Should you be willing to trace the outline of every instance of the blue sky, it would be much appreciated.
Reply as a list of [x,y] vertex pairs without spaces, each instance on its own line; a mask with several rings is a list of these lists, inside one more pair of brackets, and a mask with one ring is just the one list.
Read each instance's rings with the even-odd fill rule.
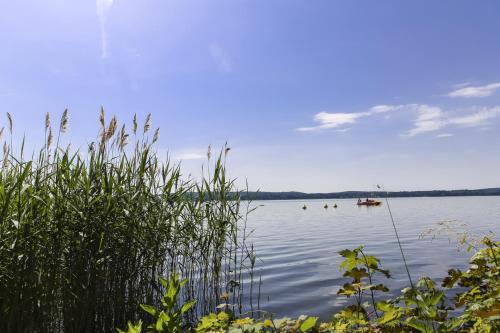
[[161,128],[160,153],[169,152],[174,159],[181,160],[187,173],[198,174],[207,146],[220,147],[227,141],[232,148],[228,163],[231,175],[243,183],[246,178],[252,189],[322,192],[373,188],[374,184],[383,184],[390,190],[500,187],[500,26],[498,1],[202,1],[119,0],[75,1],[60,0],[29,1],[2,2],[0,13],[0,110],[14,115],[16,135],[26,133],[29,143],[35,145],[43,140],[43,119],[46,111],[58,118],[66,106],[70,111],[70,141],[83,147],[97,132],[98,109],[103,105],[107,113],[128,122],[136,112],[142,120],[151,111],[155,125]]

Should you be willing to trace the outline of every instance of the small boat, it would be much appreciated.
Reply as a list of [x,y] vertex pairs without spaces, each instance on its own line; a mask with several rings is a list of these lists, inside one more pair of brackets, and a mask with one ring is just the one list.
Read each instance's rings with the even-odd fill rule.
[[325,204],[324,207],[324,209],[328,209],[328,204]]
[[367,199],[364,201],[358,200],[357,205],[360,206],[377,206],[381,205],[382,202],[377,200]]
[[337,204],[335,203],[333,206],[333,208],[337,208]]
[[304,204],[305,205],[301,208],[304,210],[308,209],[306,208],[308,207]]

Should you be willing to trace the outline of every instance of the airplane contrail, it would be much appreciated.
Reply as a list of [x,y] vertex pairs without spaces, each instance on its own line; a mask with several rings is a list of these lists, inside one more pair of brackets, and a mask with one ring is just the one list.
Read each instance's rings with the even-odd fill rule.
[[107,17],[110,10],[113,4],[113,0],[96,0],[96,7],[97,15],[99,20],[101,35],[101,57],[106,58],[108,54],[107,36],[106,25]]

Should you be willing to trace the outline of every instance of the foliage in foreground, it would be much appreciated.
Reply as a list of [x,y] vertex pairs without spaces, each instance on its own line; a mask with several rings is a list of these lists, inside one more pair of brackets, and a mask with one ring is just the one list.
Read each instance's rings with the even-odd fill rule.
[[[176,275],[172,276],[170,284],[166,288],[166,300],[162,311],[142,304],[142,308],[152,316],[151,324],[147,327],[147,332],[193,332],[201,333],[218,332],[243,333],[274,332],[412,332],[433,333],[456,332],[480,332],[491,333],[500,331],[500,278],[499,274],[500,244],[486,237],[481,241],[482,245],[471,258],[469,269],[464,272],[457,269],[450,269],[440,289],[434,281],[427,277],[421,278],[415,286],[406,288],[398,298],[379,301],[375,294],[387,292],[388,288],[383,284],[374,282],[381,277],[390,278],[389,272],[381,268],[379,259],[365,253],[363,247],[339,252],[344,259],[340,268],[345,270],[344,276],[352,280],[339,289],[338,294],[355,299],[354,303],[333,316],[330,322],[319,323],[317,317],[302,316],[296,319],[287,318],[275,319],[270,315],[257,319],[249,317],[236,317],[228,304],[222,304],[220,313],[213,313],[201,318],[197,325],[192,325],[179,319],[179,314],[194,303],[188,302],[179,308],[171,297],[176,294],[181,286]],[[127,330],[118,332],[138,333],[143,331],[143,322],[129,323]],[[458,285],[462,289],[452,300],[445,296],[445,288],[452,288]]]
[[27,160],[23,153],[24,143],[13,146],[15,127],[9,113],[7,127],[11,137],[5,141],[0,169],[0,332],[111,332],[118,326],[126,326],[127,319],[138,320],[145,316],[137,306],[138,302],[160,306],[158,299],[163,292],[157,276],[168,276],[173,270],[190,279],[179,296],[185,299],[197,299],[197,305],[185,312],[184,317],[193,318],[214,311],[221,300],[221,294],[232,289],[233,302],[241,305],[243,296],[242,272],[252,265],[248,261],[244,226],[246,215],[231,180],[226,178],[224,158],[228,147],[213,162],[209,156],[210,172],[198,181],[183,176],[179,165],[159,159],[154,147],[160,130],[152,131],[150,114],[141,125],[135,116],[129,130],[114,117],[106,121],[104,111],[99,116],[100,130],[97,138],[80,152],[61,144],[69,124],[66,110],[54,135],[49,114],[45,123],[45,141],[38,155]]

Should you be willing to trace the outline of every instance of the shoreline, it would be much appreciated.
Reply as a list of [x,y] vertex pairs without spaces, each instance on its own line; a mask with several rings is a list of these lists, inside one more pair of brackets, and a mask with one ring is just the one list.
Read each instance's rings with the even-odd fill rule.
[[308,193],[291,191],[289,192],[260,192],[256,191],[252,192],[241,192],[240,195],[241,200],[296,200],[319,199],[353,199],[370,197],[371,198],[407,198],[430,197],[455,197],[500,196],[500,188],[490,188],[486,189],[464,190],[444,190],[422,191],[394,191],[390,192],[378,191],[349,191],[325,193]]

